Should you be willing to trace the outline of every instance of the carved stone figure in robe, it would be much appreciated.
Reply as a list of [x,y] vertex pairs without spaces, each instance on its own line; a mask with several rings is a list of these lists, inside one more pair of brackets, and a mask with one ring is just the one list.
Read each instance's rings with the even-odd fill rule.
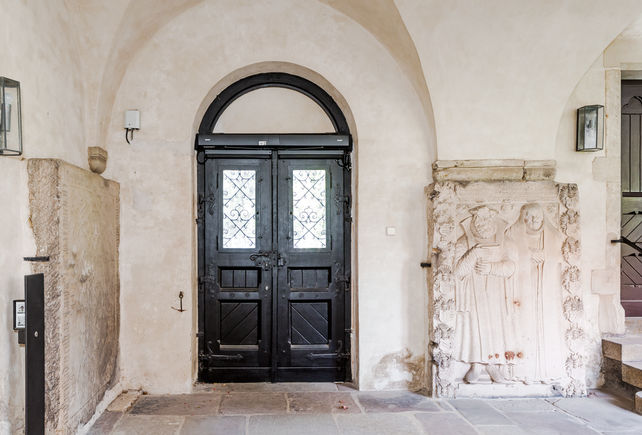
[[454,356],[456,360],[471,364],[463,380],[469,383],[491,382],[507,383],[511,377],[509,365],[514,355],[512,351],[511,324],[508,315],[507,299],[512,301],[511,278],[515,268],[513,261],[509,258],[503,244],[503,237],[507,224],[497,217],[497,211],[484,206],[470,210],[471,216],[460,222],[464,233],[457,241],[455,270],[456,286],[456,309],[457,313]]
[[562,317],[561,275],[561,250],[563,238],[559,230],[548,222],[540,204],[526,204],[521,209],[519,218],[504,234],[511,258],[517,267],[514,278],[514,299],[512,305],[514,322],[516,333],[518,362],[514,368],[515,379],[528,383],[537,382],[551,383],[562,376],[562,330],[560,322]]

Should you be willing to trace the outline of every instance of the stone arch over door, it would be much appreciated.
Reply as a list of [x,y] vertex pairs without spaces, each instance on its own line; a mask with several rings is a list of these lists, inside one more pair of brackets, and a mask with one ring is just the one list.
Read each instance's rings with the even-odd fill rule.
[[[201,120],[196,141],[198,200],[198,378],[204,381],[254,381],[259,380],[350,381],[353,373],[353,303],[351,279],[352,233],[352,181],[351,164],[352,138],[347,118],[333,97],[316,83],[301,76],[284,72],[262,72],[241,78],[223,89],[209,105]],[[272,88],[297,91],[314,102],[330,122],[332,131],[292,134],[287,131],[282,133],[242,134],[217,133],[217,123],[228,108],[242,97],[259,90]],[[235,188],[243,195],[244,207],[252,208],[244,218],[225,211],[232,200],[227,197]],[[312,214],[308,209],[297,211],[299,202],[305,202],[305,196],[311,196],[320,208]],[[240,188],[229,174],[253,173]],[[238,242],[229,237],[228,226],[232,226],[243,240]],[[308,174],[305,182],[295,174]],[[312,181],[312,172],[321,178]]]

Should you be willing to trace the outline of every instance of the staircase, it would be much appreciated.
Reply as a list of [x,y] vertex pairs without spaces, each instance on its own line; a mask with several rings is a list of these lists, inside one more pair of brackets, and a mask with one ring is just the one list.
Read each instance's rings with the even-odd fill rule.
[[642,333],[635,329],[622,336],[609,337],[602,340],[603,360],[603,366],[602,370],[605,378],[605,387],[609,389],[614,390],[629,397],[634,397],[635,403],[635,408],[638,413],[642,414]]

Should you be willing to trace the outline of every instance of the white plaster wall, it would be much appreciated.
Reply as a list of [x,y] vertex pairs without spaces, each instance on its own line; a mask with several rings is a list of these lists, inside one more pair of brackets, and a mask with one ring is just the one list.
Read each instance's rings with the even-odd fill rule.
[[[606,87],[602,56],[600,56],[580,81],[565,105],[557,134],[555,157],[558,166],[556,181],[577,183],[580,194],[581,236],[582,252],[582,285],[585,307],[585,317],[590,359],[587,363],[587,382],[589,387],[595,387],[598,381],[601,358],[601,337],[599,323],[599,296],[592,292],[593,271],[604,269],[607,262],[605,246],[608,246],[606,210],[607,202],[607,183],[594,172],[594,160],[604,159],[606,151],[587,153],[579,153],[575,151],[577,109],[585,105],[598,104],[605,105],[605,91]],[[617,176],[619,177],[619,159]]]
[[0,306],[2,310],[0,330],[0,434],[7,434],[22,430],[24,415],[24,347],[17,344],[17,334],[12,329],[12,299],[24,299],[23,275],[30,272],[22,260],[22,253],[28,252],[24,235],[27,216],[26,168],[19,159],[0,159],[0,171],[3,181],[0,185],[0,254]]
[[493,0],[478,1],[462,0],[394,0],[419,53],[434,108],[439,159],[473,159],[496,158],[551,159],[555,153],[557,128],[569,95],[593,62],[616,36],[632,21],[642,13],[642,2],[635,0],[569,0],[565,1]]
[[[188,391],[194,378],[196,308],[194,220],[193,137],[199,108],[210,103],[203,100],[213,86],[230,72],[258,62],[273,61],[291,62],[318,72],[337,88],[350,106],[358,132],[355,188],[358,194],[355,240],[358,245],[358,277],[354,284],[358,295],[359,341],[359,382],[362,389],[403,387],[412,379],[403,356],[421,360],[425,351],[425,277],[418,264],[426,257],[426,224],[423,187],[430,182],[429,164],[434,158],[433,134],[413,89],[387,51],[360,26],[326,6],[311,2],[276,0],[263,3],[230,0],[199,5],[177,17],[157,33],[130,64],[117,97],[109,133],[110,162],[106,175],[121,182],[121,363],[124,385],[154,392]],[[121,122],[123,110],[135,107],[141,110],[141,128],[131,145],[125,144]],[[186,292],[185,305],[192,308],[183,314],[173,311],[180,289]],[[397,237],[385,237],[386,225],[397,226]],[[390,364],[385,356],[402,354]]]
[[[68,11],[64,0],[54,0],[45,2],[0,0],[0,9],[4,18],[0,31],[0,74],[21,82],[24,157],[51,157],[60,158],[83,167],[87,167],[83,128],[84,119],[82,101],[83,95],[82,83],[78,71],[78,54]],[[11,300],[24,297],[23,275],[32,272],[29,264],[22,261],[22,257],[34,255],[35,251],[29,221],[26,165],[23,157],[0,157],[0,305],[2,312],[0,327],[0,434],[19,433],[24,429],[24,348],[17,344],[17,335],[12,329]]]

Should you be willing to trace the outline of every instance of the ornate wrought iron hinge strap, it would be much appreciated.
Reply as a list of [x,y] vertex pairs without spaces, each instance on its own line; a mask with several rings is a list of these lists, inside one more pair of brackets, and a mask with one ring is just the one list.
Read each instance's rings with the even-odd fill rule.
[[308,353],[305,357],[311,360],[324,359],[335,359],[339,361],[343,360],[350,359],[350,352],[342,352],[343,348],[343,343],[340,339],[337,342],[338,346],[337,347],[337,352],[331,353]]
[[209,215],[213,215],[214,213],[215,202],[216,198],[214,193],[210,193],[206,194],[198,194],[198,203],[197,218],[196,220],[197,224],[201,224],[203,222],[205,210],[207,210]]

